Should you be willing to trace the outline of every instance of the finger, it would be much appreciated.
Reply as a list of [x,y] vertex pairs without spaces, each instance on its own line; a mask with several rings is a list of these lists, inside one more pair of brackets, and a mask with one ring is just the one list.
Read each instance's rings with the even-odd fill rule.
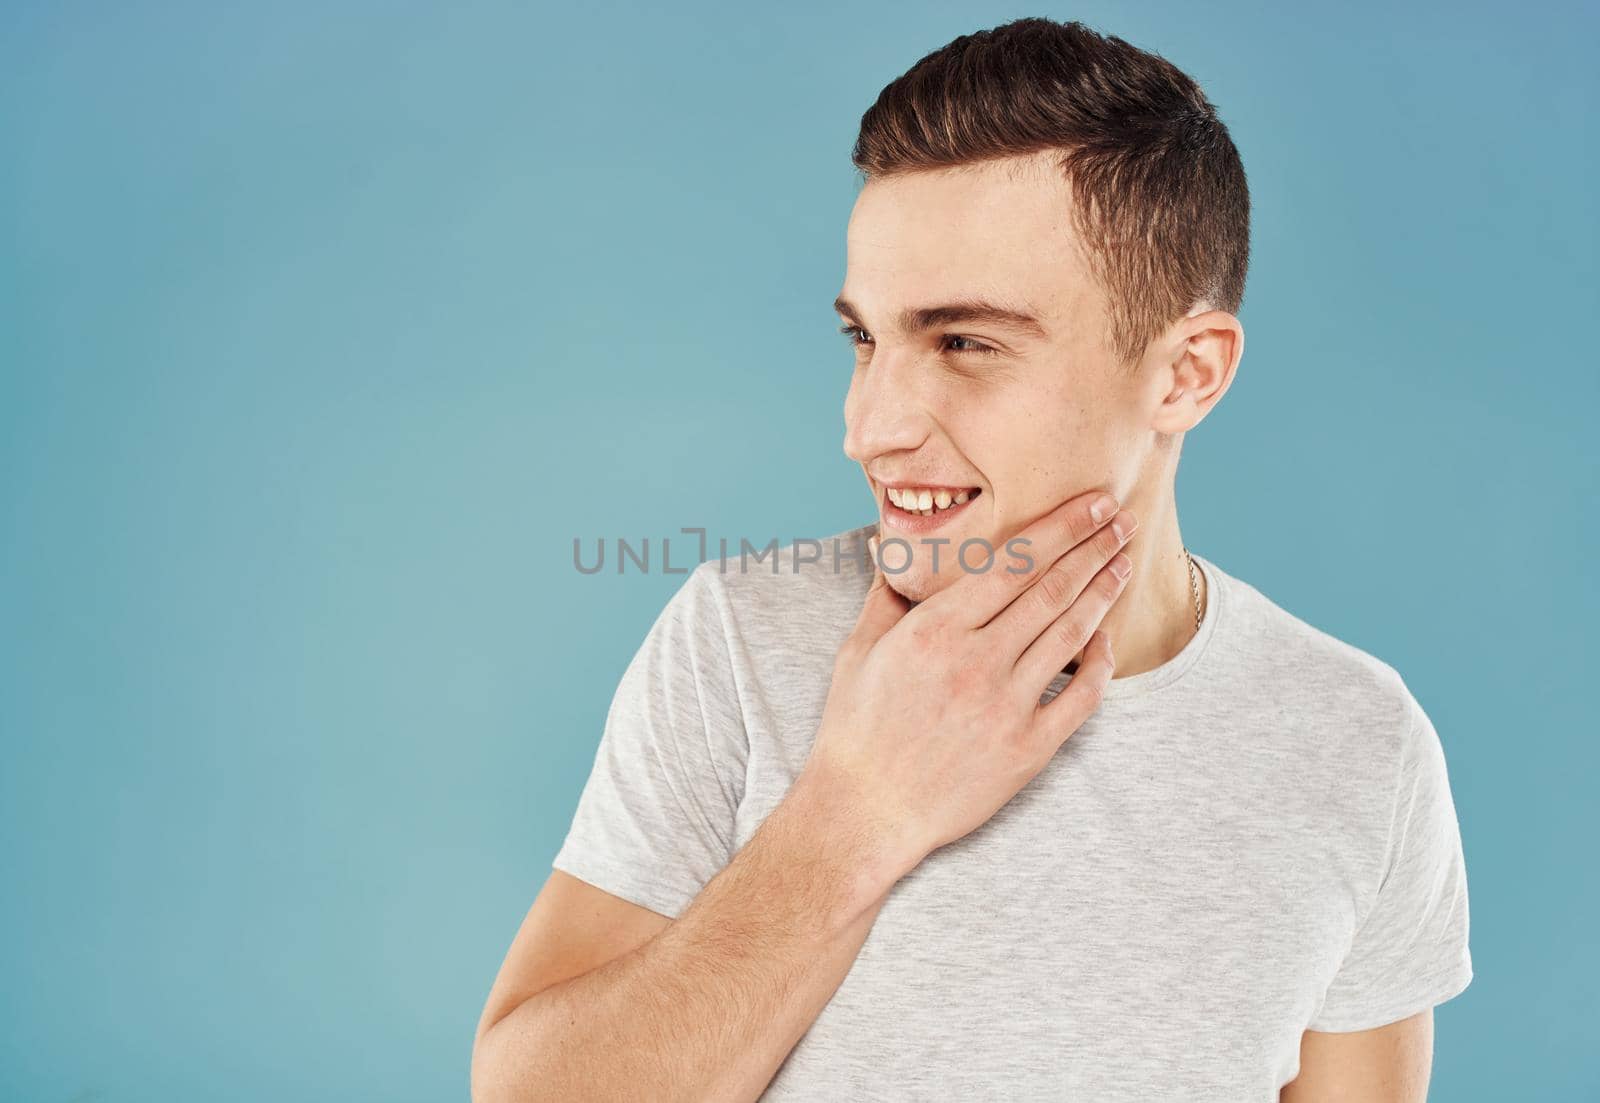
[[[1119,551],[1111,560],[1094,573],[1080,595],[1038,634],[1022,653],[1015,665],[1014,672],[1019,681],[1037,695],[1043,692],[1045,687],[1077,652],[1087,649],[1087,642],[1099,628],[1108,609],[1124,591],[1132,569],[1132,560]],[[1128,574],[1118,576],[1118,567],[1126,566]]]
[[[1017,658],[1047,631],[1079,598],[1091,581],[1124,547],[1137,527],[1137,520],[1124,509],[1113,517],[1110,523],[1067,551],[1038,576],[1037,580],[1013,600],[1011,604],[982,629],[986,643],[994,654]],[[1074,652],[1088,639],[1087,629],[1075,644]],[[1071,657],[1070,653],[1062,658],[1062,663]]]
[[869,648],[910,610],[910,603],[889,585],[879,560],[878,539],[875,535],[869,538],[868,546],[873,566],[874,576],[850,639],[863,648]]
[[1078,669],[1062,692],[1048,703],[1036,709],[1032,732],[1041,760],[1047,762],[1098,708],[1115,667],[1109,639],[1105,632],[1097,629],[1084,649],[1084,657]]
[[959,625],[975,628],[988,624],[1066,551],[1100,529],[1117,511],[1116,499],[1103,491],[1092,490],[1074,497],[1038,519],[999,548],[995,548],[992,562],[983,570],[964,569],[954,582],[923,602]]

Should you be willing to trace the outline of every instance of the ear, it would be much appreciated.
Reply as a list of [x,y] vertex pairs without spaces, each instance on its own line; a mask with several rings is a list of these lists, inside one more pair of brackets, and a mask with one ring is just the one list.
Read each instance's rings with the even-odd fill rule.
[[1199,423],[1221,398],[1231,384],[1244,349],[1244,329],[1236,316],[1225,311],[1198,309],[1173,325],[1158,343],[1161,370],[1155,371],[1156,409],[1150,428],[1165,435],[1181,434]]

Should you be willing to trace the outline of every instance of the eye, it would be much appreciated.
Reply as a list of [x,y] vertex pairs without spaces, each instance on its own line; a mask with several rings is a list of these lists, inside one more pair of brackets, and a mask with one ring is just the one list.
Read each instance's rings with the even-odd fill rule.
[[862,341],[857,339],[859,333],[863,338],[866,337],[864,330],[857,326],[847,323],[840,326],[839,332],[845,336],[848,344],[857,348],[861,347]]
[[954,349],[950,351],[981,355],[997,355],[997,350],[981,344],[968,337],[956,334],[946,334],[945,340],[957,342],[964,342],[973,347],[966,349]]
[[[986,356],[998,355],[998,350],[982,344],[970,338],[957,334],[945,334],[942,339],[947,342],[965,343],[969,348],[952,348],[948,350],[960,354]],[[871,339],[861,327],[846,323],[838,329],[851,346],[858,349],[866,346]]]

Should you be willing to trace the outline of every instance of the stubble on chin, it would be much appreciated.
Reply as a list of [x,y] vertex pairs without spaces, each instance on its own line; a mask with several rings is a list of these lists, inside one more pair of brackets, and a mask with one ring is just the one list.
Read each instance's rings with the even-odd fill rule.
[[915,604],[926,600],[953,582],[953,578],[946,578],[942,571],[936,574],[925,568],[909,570],[899,575],[886,573],[887,584],[904,598]]
[[977,550],[971,553],[972,567],[965,569],[958,560],[956,548],[962,538],[946,538],[947,544],[931,552],[927,546],[919,545],[916,538],[890,534],[911,543],[913,548],[908,563],[903,546],[892,545],[888,548],[880,548],[881,561],[890,567],[884,572],[888,586],[913,604],[927,600],[955,583],[967,573],[981,573],[996,566],[998,560],[991,558],[987,562]]

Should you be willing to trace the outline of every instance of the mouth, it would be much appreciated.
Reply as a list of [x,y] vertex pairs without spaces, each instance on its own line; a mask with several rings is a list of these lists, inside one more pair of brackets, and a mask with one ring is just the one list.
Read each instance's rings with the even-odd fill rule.
[[880,508],[884,523],[891,527],[914,533],[926,532],[947,524],[982,494],[981,488],[944,486],[897,486],[881,485]]

